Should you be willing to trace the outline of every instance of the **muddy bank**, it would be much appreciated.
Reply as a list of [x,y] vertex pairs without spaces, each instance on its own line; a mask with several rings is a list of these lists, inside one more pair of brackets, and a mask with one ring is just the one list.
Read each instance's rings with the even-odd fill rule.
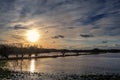
[[86,74],[82,75],[76,74],[69,74],[61,73],[55,74],[41,73],[37,73],[23,72],[19,72],[11,71],[7,69],[4,69],[0,68],[0,80],[119,80],[120,78],[120,74],[107,74],[109,73],[101,74]]

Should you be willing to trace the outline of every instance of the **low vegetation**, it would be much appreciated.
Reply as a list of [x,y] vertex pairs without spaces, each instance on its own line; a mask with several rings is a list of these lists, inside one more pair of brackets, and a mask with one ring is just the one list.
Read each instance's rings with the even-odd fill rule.
[[3,57],[8,58],[9,58],[9,55],[13,54],[17,56],[19,53],[20,55],[29,54],[30,55],[34,53],[35,54],[37,55],[39,53],[46,53],[55,52],[59,52],[63,54],[61,55],[65,55],[65,53],[75,53],[79,55],[79,53],[83,52],[91,54],[108,53],[107,52],[117,53],[120,52],[120,49],[99,49],[97,48],[89,50],[79,50],[73,49],[75,50],[61,49],[48,49],[40,47],[33,45],[35,46],[26,45],[28,46],[19,45],[21,46],[11,45],[7,45],[3,44],[5,45],[0,45],[0,55],[3,59]]

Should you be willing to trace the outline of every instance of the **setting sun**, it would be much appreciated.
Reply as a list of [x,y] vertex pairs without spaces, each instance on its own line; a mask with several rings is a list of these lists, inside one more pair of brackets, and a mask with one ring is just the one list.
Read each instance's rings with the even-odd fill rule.
[[38,41],[40,36],[38,31],[34,29],[32,30],[27,31],[27,40],[31,42],[35,42]]

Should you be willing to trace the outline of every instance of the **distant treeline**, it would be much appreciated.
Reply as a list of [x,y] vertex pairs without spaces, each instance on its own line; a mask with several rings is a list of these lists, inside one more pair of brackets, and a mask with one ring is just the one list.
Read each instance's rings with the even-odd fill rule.
[[34,46],[26,46],[28,47],[18,46],[20,47],[13,45],[0,45],[0,56],[8,58],[9,55],[13,54],[17,55],[18,54],[28,54],[39,53],[43,53],[58,52],[64,53],[71,52],[77,53],[84,52],[88,52],[92,54],[97,54],[102,52],[105,53],[109,52],[113,53],[117,53],[120,52],[120,49],[100,49],[96,48],[87,50],[81,50],[73,49],[75,50],[61,49],[51,49],[43,48],[39,47],[41,48]]

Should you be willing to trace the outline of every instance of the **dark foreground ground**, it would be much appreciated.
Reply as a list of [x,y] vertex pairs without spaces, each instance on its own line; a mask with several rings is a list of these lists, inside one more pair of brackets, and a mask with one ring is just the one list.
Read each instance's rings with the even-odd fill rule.
[[0,67],[0,80],[120,80],[120,74],[89,74],[85,75],[71,74],[60,73],[58,74],[53,74],[41,73],[37,73],[23,72],[18,72],[12,71],[5,69],[1,69]]

